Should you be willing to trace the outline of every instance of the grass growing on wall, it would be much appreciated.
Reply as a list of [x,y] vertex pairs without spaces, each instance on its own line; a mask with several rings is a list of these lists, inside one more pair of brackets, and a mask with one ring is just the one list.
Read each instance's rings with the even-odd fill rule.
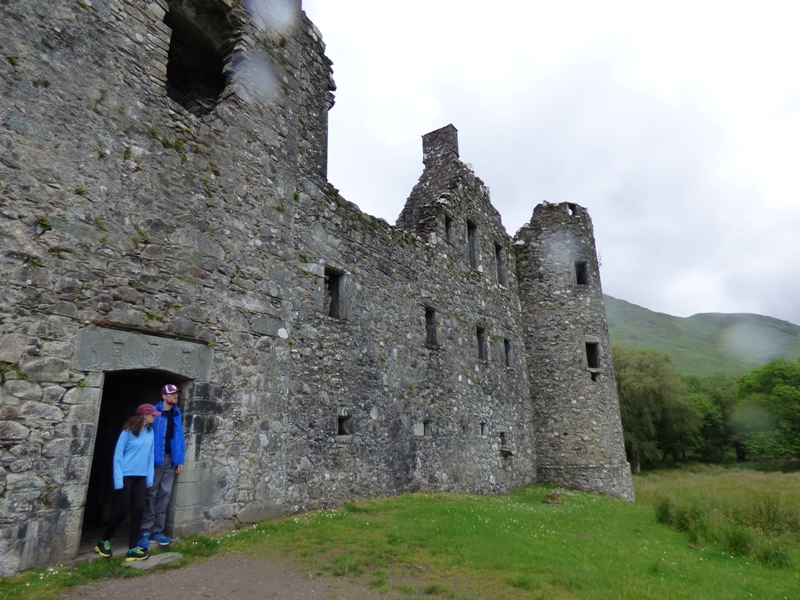
[[[675,471],[636,477],[637,504],[581,492],[562,491],[562,504],[543,503],[551,487],[534,486],[504,497],[484,497],[456,494],[410,494],[388,499],[351,503],[338,510],[325,510],[246,527],[214,537],[194,537],[172,544],[192,561],[225,550],[253,555],[277,549],[296,558],[312,572],[347,577],[385,593],[397,594],[407,600],[419,598],[479,599],[677,599],[800,598],[800,546],[797,533],[786,533],[786,564],[772,566],[731,552],[723,546],[708,542],[692,543],[686,533],[656,521],[656,508],[660,499],[671,493],[675,504],[690,503],[694,494],[718,494],[727,502],[739,497],[746,506],[746,496],[757,490],[765,494],[799,493],[795,474],[746,474],[729,479],[714,472]],[[23,583],[36,583],[43,570],[24,574],[0,585],[0,597],[51,597],[40,587],[38,596],[24,595]],[[130,570],[102,561],[112,577]],[[786,503],[795,502],[797,496],[785,496]],[[55,590],[55,576],[49,578]]]

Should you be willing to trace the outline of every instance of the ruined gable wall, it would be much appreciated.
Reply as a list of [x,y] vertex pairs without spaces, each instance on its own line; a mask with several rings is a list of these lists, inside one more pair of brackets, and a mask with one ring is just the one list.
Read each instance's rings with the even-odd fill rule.
[[[532,480],[533,464],[529,412],[525,408],[524,362],[514,368],[504,367],[501,338],[488,338],[489,356],[485,361],[478,358],[476,324],[482,324],[490,334],[504,334],[521,345],[508,311],[516,311],[516,295],[470,268],[463,248],[430,243],[371,218],[333,196],[328,211],[308,217],[298,252],[309,260],[308,270],[319,273],[322,262],[346,272],[348,304],[345,319],[334,319],[321,313],[307,294],[296,344],[292,351],[297,377],[293,377],[292,440],[309,448],[297,455],[301,468],[289,477],[325,493],[309,493],[316,503],[337,504],[349,496],[376,495],[419,489],[493,492],[508,490]],[[425,306],[439,310],[439,347],[426,345]],[[514,460],[502,455],[500,431],[521,448]],[[343,408],[352,419],[349,432],[337,437],[336,417]]]

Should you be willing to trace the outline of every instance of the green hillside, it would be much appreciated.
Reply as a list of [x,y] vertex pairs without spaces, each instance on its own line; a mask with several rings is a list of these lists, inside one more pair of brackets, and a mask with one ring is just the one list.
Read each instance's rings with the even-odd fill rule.
[[691,375],[708,375],[719,373],[739,375],[745,373],[775,357],[800,358],[800,327],[789,322],[754,314],[737,314],[703,313],[684,318],[658,313],[616,298],[604,295],[611,343],[634,348],[649,348],[668,354],[679,373]]

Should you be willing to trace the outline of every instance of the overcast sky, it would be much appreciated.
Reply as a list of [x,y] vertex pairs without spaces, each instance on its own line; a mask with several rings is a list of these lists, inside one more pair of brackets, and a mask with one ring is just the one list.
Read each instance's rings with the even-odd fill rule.
[[329,181],[364,211],[394,223],[422,170],[421,135],[450,123],[459,130],[460,156],[491,189],[491,198],[511,236],[530,218],[535,205],[543,201],[577,203],[587,208],[593,220],[604,292],[652,310],[683,317],[702,312],[752,312],[800,323],[800,73],[800,1],[670,1],[406,0],[402,3],[367,0],[303,0],[303,8],[322,33],[337,85],[336,104],[330,112]]

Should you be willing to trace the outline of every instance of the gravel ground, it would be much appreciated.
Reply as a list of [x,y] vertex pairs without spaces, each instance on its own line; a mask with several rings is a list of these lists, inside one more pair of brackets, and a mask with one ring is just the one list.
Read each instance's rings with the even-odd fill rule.
[[123,598],[131,600],[193,600],[197,599],[280,600],[308,599],[317,600],[375,600],[398,597],[395,593],[386,591],[380,592],[368,587],[366,580],[362,586],[344,578],[326,575],[317,576],[306,571],[286,558],[276,555],[258,558],[228,554],[212,557],[205,561],[193,564],[185,568],[153,572],[136,578],[107,580],[73,588],[59,599],[104,600]]

